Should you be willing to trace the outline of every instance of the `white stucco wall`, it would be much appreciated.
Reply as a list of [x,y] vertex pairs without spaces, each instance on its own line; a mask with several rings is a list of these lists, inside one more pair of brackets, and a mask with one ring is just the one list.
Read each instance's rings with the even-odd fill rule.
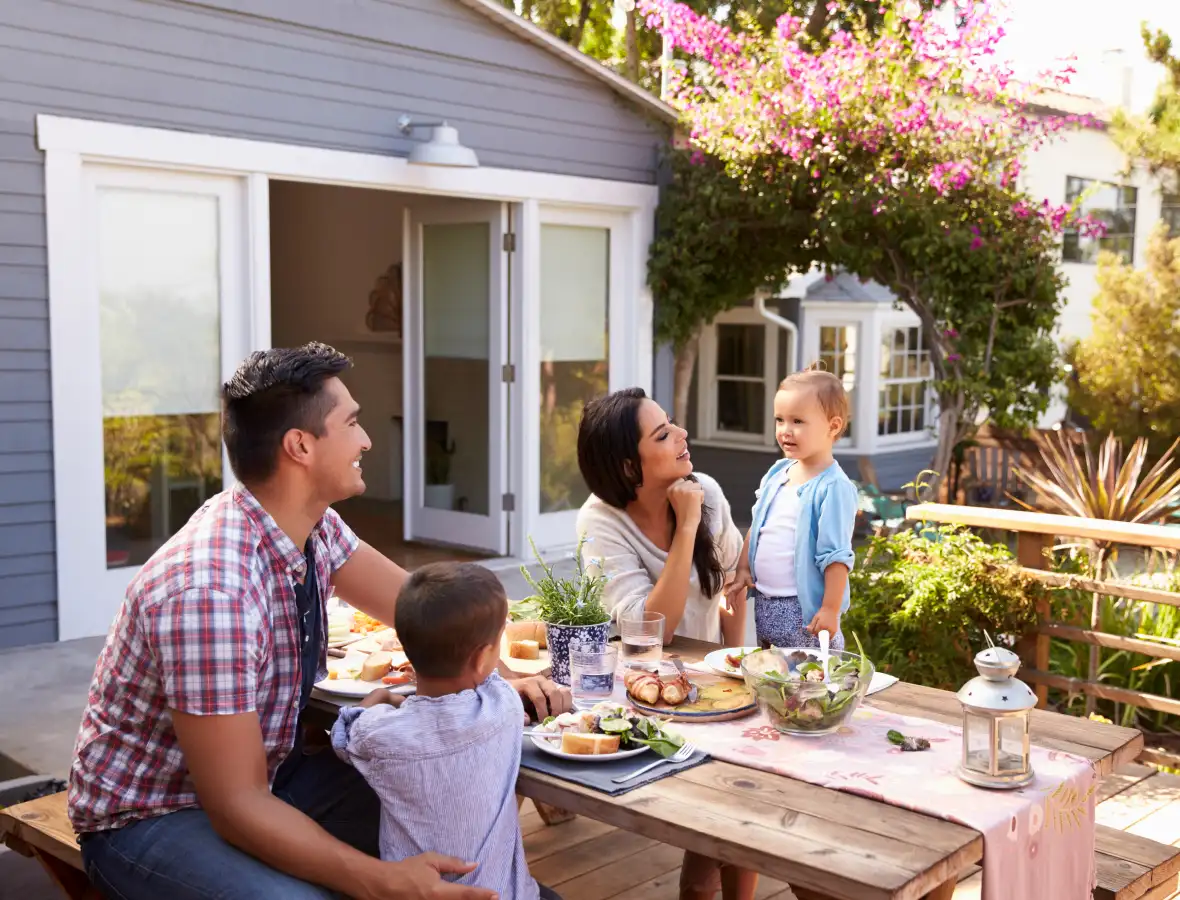
[[[1134,264],[1143,266],[1148,238],[1160,216],[1161,196],[1157,186],[1143,172],[1134,172],[1127,178],[1120,174],[1127,160],[1104,130],[1085,129],[1068,132],[1057,140],[1042,147],[1027,160],[1022,176],[1026,188],[1035,199],[1046,198],[1053,204],[1065,203],[1066,179],[1072,176],[1138,187],[1134,249]],[[1066,303],[1058,325],[1058,335],[1063,342],[1090,334],[1092,302],[1097,291],[1097,264],[1062,262],[1062,271],[1067,283],[1065,291]],[[1065,411],[1064,401],[1057,395],[1041,422],[1045,428],[1060,421]]]

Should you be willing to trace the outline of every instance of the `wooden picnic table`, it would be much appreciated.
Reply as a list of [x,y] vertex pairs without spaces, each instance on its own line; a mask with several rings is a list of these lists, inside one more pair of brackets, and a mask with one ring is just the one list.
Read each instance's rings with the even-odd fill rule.
[[[974,829],[856,795],[728,763],[712,761],[615,797],[529,769],[520,770],[517,789],[523,796],[657,840],[756,871],[788,883],[801,900],[916,900],[923,897],[950,900],[958,875],[983,859],[983,837]],[[1140,731],[1041,710],[1032,711],[1031,740],[1042,747],[1057,749],[1091,760],[1101,777],[1134,760],[1144,746]],[[953,693],[899,682],[865,699],[868,706],[953,724],[962,722],[961,707]],[[699,662],[715,645],[677,637],[664,651],[687,662]],[[317,692],[311,703],[315,712],[332,717],[348,700]]]

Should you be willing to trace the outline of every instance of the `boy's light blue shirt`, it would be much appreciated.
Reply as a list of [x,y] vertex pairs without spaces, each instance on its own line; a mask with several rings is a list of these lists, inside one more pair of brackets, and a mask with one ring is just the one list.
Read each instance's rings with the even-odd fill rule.
[[[797,591],[805,625],[822,607],[824,591],[824,572],[832,563],[844,563],[851,571],[855,560],[851,542],[858,508],[858,493],[856,487],[835,461],[826,469],[797,488],[800,504],[796,533],[795,563]],[[751,575],[755,581],[759,535],[778,490],[788,487],[784,482],[787,471],[797,460],[785,458],[774,463],[763,478],[756,495],[748,551]],[[846,584],[840,611],[844,613],[849,608],[850,594]]]

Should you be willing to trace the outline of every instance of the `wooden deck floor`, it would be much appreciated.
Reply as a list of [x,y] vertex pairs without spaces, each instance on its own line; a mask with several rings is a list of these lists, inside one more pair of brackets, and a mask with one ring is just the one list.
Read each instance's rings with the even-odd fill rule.
[[[683,851],[582,817],[552,827],[545,826],[530,800],[521,807],[521,822],[525,848],[533,876],[559,893],[566,900],[607,900],[611,898],[642,900],[675,900],[678,894],[679,867]],[[1106,778],[1099,792],[1098,823],[1162,843],[1180,846],[1180,776],[1161,773],[1149,766],[1131,765]],[[759,900],[795,900],[786,884],[762,877],[758,893]],[[979,900],[981,879],[976,874],[961,882],[954,895],[955,900]],[[1170,900],[1180,900],[1179,893]]]

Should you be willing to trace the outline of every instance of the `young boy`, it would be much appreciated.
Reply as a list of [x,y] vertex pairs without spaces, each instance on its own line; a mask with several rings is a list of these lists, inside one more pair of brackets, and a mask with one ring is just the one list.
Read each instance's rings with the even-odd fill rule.
[[776,439],[785,456],[766,473],[756,494],[752,523],[727,595],[753,588],[757,640],[761,647],[816,647],[820,631],[829,631],[831,649],[842,650],[844,645],[839,619],[849,604],[848,575],[855,560],[851,542],[858,505],[858,491],[833,458],[833,445],[848,425],[849,401],[841,381],[829,372],[812,369],[790,375],[781,383],[774,402]]
[[381,799],[380,852],[382,860],[398,860],[431,851],[477,862],[477,868],[458,882],[495,890],[503,900],[560,900],[551,890],[538,885],[529,873],[522,844],[515,790],[521,751],[521,730],[526,718],[520,695],[495,672],[507,616],[507,598],[501,583],[487,568],[474,564],[437,563],[417,569],[398,595],[394,626],[417,676],[417,694],[402,701],[385,689],[374,692],[357,707],[343,709],[331,735],[336,753],[357,768]]

